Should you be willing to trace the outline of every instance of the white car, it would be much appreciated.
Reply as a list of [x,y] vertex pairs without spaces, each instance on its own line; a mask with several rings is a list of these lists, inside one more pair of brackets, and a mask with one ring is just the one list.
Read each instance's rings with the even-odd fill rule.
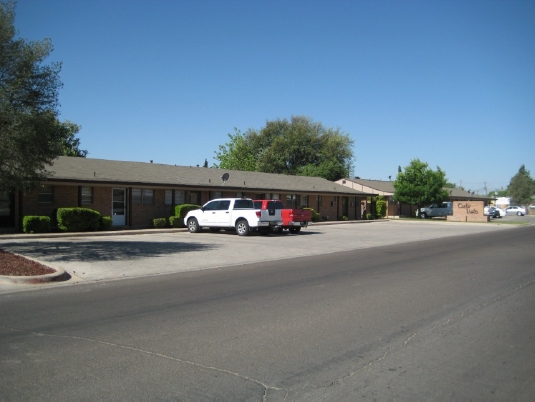
[[498,211],[499,215],[500,218],[506,215],[506,213],[504,209],[492,206],[485,206],[484,209],[484,215],[487,216],[491,215],[489,212],[490,209],[493,208],[497,211]]
[[515,215],[522,216],[526,214],[526,210],[524,207],[516,206],[511,206],[506,208],[506,215]]
[[500,216],[500,218],[505,216],[506,215],[506,211],[504,209],[497,207],[494,208],[499,212]]

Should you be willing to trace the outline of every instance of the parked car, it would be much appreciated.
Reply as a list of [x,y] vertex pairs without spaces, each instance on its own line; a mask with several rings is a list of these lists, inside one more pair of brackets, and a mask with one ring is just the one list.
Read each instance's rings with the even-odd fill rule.
[[529,207],[529,209],[535,209],[535,204],[531,204]]
[[510,206],[505,209],[507,215],[515,215],[522,216],[526,214],[526,210],[524,207],[516,206]]
[[493,206],[485,206],[484,209],[484,215],[486,216],[490,216],[493,218],[500,218],[504,216],[505,215],[505,211],[503,209]]
[[490,216],[492,218],[501,218],[500,211],[499,213],[498,209],[492,206],[489,206],[486,215]]
[[500,217],[499,215],[500,218],[506,215],[506,213],[504,209],[498,207],[494,207],[499,213]]

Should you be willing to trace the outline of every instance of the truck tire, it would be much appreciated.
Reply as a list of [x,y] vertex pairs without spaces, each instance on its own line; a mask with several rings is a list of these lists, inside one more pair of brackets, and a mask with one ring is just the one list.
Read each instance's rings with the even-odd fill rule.
[[279,226],[275,227],[271,227],[271,229],[270,229],[272,233],[277,234],[278,234],[282,233],[283,229],[282,226]]
[[245,219],[241,219],[236,222],[235,229],[239,236],[247,236],[249,233],[250,229],[248,223]]
[[188,226],[188,231],[191,233],[197,233],[201,230],[200,229],[198,222],[196,218],[191,218],[187,220]]
[[420,216],[422,219],[426,219],[427,218],[427,214],[425,213],[421,213]]
[[301,227],[290,227],[289,229],[290,233],[296,234],[294,233],[299,233],[301,229]]

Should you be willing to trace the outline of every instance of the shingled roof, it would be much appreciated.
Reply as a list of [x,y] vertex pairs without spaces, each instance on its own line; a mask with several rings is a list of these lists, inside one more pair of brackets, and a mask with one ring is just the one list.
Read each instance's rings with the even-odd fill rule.
[[[392,194],[396,191],[391,181],[368,180],[366,179],[347,179],[342,179],[362,186],[364,186],[380,192],[390,193]],[[493,197],[484,196],[471,193],[462,189],[445,187],[445,189],[450,193],[450,197],[455,199],[459,199],[484,200],[493,199]]]
[[[171,187],[189,187],[218,190],[224,189],[241,191],[274,192],[286,192],[330,194],[353,196],[367,196],[372,194],[354,190],[322,178],[313,177],[229,170],[211,168],[180,166],[140,162],[131,162],[75,157],[59,156],[47,170],[54,172],[49,181],[59,182],[96,183],[115,185]],[[229,177],[224,185],[221,178],[224,173],[228,173]]]

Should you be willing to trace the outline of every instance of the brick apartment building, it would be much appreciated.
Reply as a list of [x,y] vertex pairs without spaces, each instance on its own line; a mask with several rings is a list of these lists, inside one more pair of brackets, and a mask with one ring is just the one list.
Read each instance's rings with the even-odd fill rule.
[[[170,217],[173,205],[188,203],[201,205],[212,199],[224,197],[246,197],[256,199],[281,199],[287,207],[311,207],[326,220],[337,220],[343,216],[350,220],[361,219],[362,214],[361,207],[368,197],[377,193],[353,189],[321,178],[252,172],[223,170],[211,168],[179,166],[138,162],[130,162],[61,156],[47,169],[54,174],[30,193],[18,191],[0,193],[0,231],[20,231],[22,217],[29,215],[52,216],[59,207],[86,207],[98,211],[104,216],[111,216],[115,227],[135,228],[150,227],[154,218]],[[228,172],[228,180],[222,181],[223,174]]]

